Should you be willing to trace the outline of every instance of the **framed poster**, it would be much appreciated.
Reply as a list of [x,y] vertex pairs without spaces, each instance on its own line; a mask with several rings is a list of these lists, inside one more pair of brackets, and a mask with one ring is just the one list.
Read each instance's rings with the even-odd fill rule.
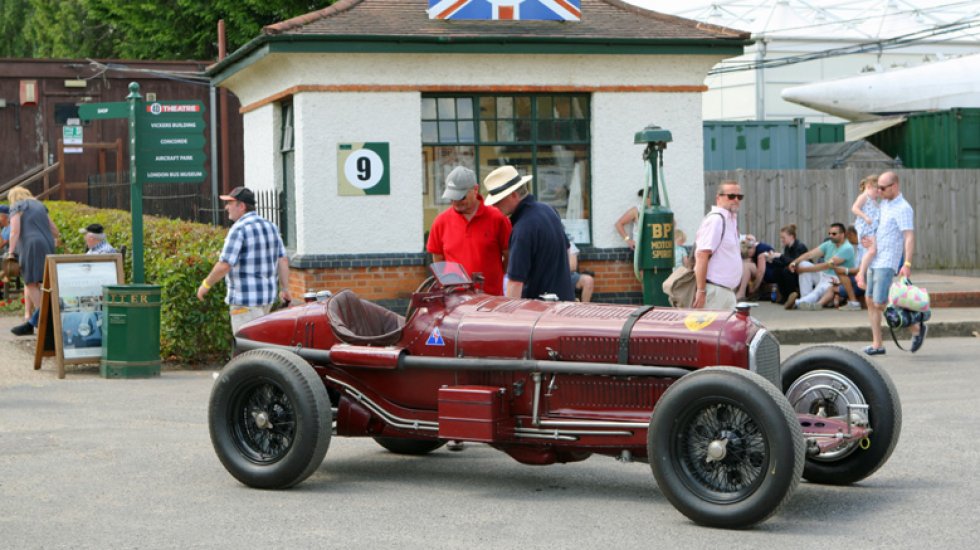
[[121,254],[100,255],[48,255],[46,260],[37,349],[35,359],[35,369],[39,369],[41,357],[55,355],[58,366],[58,378],[64,378],[64,364],[97,362],[102,356],[103,312],[103,286],[120,284],[124,277]]

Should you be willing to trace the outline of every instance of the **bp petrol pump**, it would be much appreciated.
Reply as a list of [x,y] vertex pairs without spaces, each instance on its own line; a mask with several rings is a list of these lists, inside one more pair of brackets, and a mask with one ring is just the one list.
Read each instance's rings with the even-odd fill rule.
[[[638,280],[642,281],[644,305],[670,306],[668,299],[662,288],[662,284],[672,272],[674,264],[674,220],[673,213],[670,209],[663,173],[663,151],[672,139],[670,131],[651,124],[635,134],[634,144],[647,143],[643,156],[645,167],[645,185],[637,224],[641,228],[639,241],[634,254],[634,272]],[[663,198],[661,205],[661,189]]]

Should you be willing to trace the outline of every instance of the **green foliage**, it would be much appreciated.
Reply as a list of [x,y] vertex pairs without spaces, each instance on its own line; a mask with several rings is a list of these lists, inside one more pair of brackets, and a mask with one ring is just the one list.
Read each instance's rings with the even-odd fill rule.
[[112,28],[105,23],[90,17],[86,6],[87,0],[61,0],[55,3],[48,0],[30,0],[32,11],[29,25],[24,29],[28,42],[33,44],[33,57],[43,58],[112,57],[116,49],[115,38]]
[[33,49],[24,33],[26,23],[31,13],[30,0],[1,0],[0,5],[0,57],[31,57]]
[[332,4],[336,0],[280,0],[273,2],[265,0],[161,0],[153,2],[122,0],[4,0],[0,9],[0,30],[11,53],[36,57],[82,57],[132,59],[214,59],[217,55],[217,21],[224,19],[229,53],[258,36],[263,26],[304,14]]
[[[196,223],[144,216],[144,265],[145,283],[162,286],[161,327],[161,352],[164,357],[184,362],[209,361],[226,357],[230,350],[230,322],[227,307],[224,303],[224,282],[214,286],[203,303],[196,298],[196,291],[201,281],[207,276],[218,257],[227,229]],[[46,202],[52,219],[63,235],[59,253],[84,253],[86,249],[80,229],[91,223],[101,223],[105,228],[107,239],[116,248],[126,246],[128,250],[125,260],[126,283],[132,280],[131,216],[127,211],[97,209],[75,203]]]

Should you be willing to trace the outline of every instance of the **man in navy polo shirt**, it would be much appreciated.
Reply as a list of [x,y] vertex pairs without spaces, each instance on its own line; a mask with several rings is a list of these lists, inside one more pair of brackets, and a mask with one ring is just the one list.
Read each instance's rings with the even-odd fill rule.
[[537,202],[534,196],[529,193],[527,185],[533,176],[521,176],[513,166],[503,166],[490,173],[484,181],[487,191],[486,206],[495,206],[503,213],[511,217],[512,229],[505,296],[535,299],[544,294],[553,293],[562,301],[574,301],[574,294],[568,261],[568,242],[558,214],[551,206]]

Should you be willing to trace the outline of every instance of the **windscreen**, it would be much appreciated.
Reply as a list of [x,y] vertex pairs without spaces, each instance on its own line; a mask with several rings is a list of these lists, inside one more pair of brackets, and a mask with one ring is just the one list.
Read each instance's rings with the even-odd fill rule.
[[453,262],[437,262],[430,265],[431,270],[433,274],[442,286],[459,285],[473,283],[464,267],[460,264]]

